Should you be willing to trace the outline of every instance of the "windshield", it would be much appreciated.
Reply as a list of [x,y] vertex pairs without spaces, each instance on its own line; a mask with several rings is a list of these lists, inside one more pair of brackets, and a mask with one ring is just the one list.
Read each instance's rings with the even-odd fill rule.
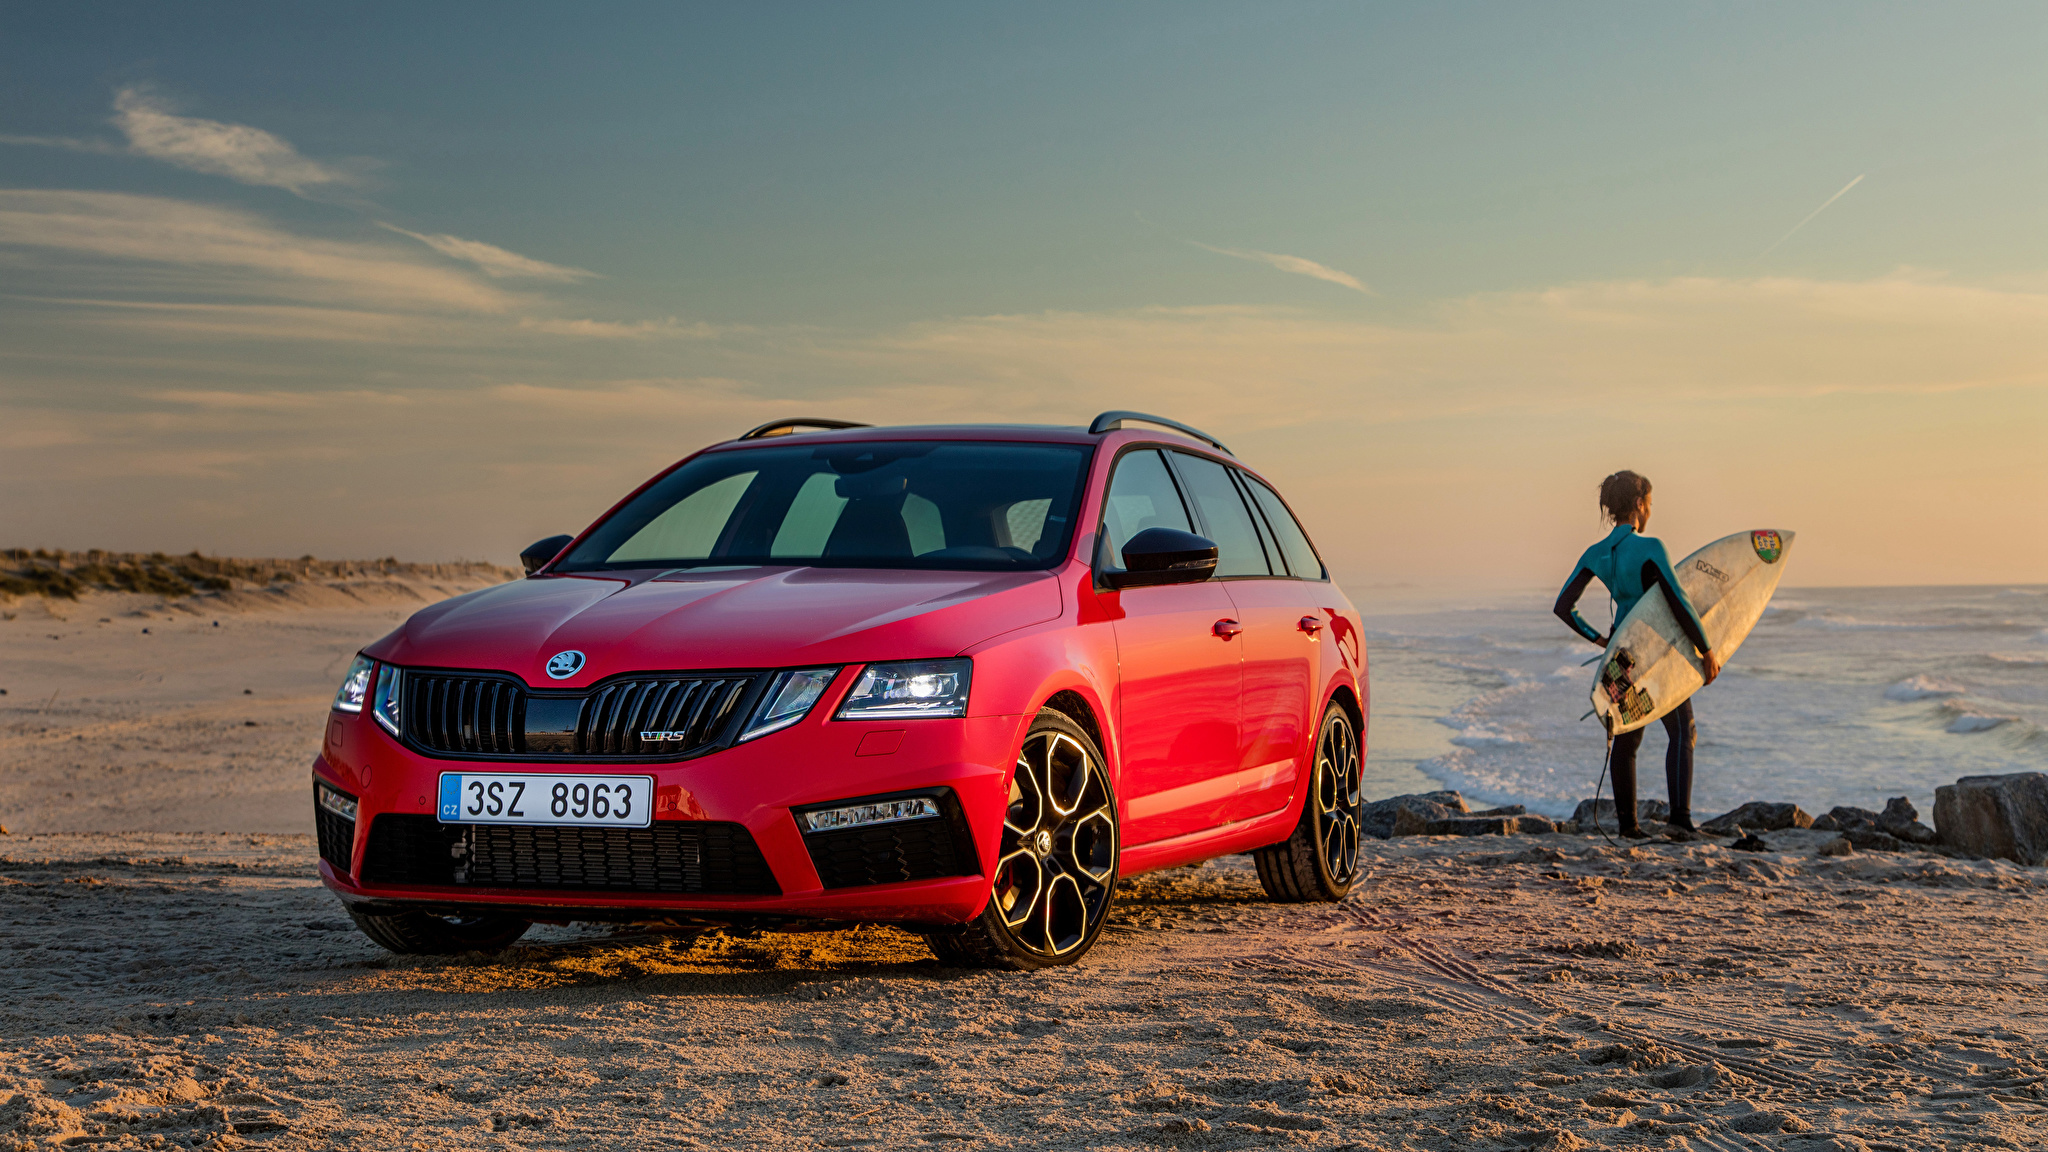
[[928,441],[795,445],[706,453],[668,475],[601,524],[557,566],[556,571],[789,564],[818,566],[1011,570],[1048,568],[1065,554],[1091,447],[1056,444]]

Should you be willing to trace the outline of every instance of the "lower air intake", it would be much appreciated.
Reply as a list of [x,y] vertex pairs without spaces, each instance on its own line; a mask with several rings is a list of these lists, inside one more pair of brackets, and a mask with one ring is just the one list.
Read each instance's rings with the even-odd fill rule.
[[385,814],[375,818],[367,847],[362,881],[366,884],[549,891],[567,890],[720,895],[777,895],[781,891],[750,833],[738,823],[662,821],[645,828],[613,828],[444,824],[429,815]]
[[319,855],[338,872],[345,875],[351,870],[353,862],[354,821],[330,811],[316,803],[315,812]]

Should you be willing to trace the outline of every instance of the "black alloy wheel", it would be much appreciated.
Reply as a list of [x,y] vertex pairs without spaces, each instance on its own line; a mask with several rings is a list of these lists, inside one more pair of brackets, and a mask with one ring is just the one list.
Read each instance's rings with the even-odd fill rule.
[[1349,713],[1335,701],[1328,706],[1318,732],[1314,768],[1299,822],[1289,839],[1253,853],[1262,885],[1271,899],[1286,902],[1335,902],[1345,898],[1358,876],[1362,814],[1362,767],[1357,729]]
[[1099,749],[1084,730],[1062,713],[1043,709],[1031,725],[1019,750],[1003,823],[989,901],[981,915],[960,930],[926,936],[934,952],[943,962],[963,966],[1024,970],[1075,963],[1095,942],[1108,916],[1117,877],[1119,838],[1115,797]]
[[350,908],[349,914],[364,935],[387,950],[400,955],[452,955],[473,952],[496,953],[519,939],[532,926],[526,920],[495,914],[482,914],[471,916],[438,916],[422,912],[408,911],[385,915],[362,914]]

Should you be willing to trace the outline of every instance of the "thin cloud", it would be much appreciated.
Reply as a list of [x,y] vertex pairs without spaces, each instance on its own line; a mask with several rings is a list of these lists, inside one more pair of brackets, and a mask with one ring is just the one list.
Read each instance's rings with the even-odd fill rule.
[[1781,237],[1759,254],[1759,259],[1769,254],[1799,231],[1864,179],[1866,174],[1859,174]]
[[674,317],[658,321],[619,322],[590,319],[562,319],[529,317],[520,320],[521,329],[549,334],[607,339],[672,339],[701,340],[714,339],[732,332],[747,330],[740,327],[721,327],[700,321],[685,323]]
[[500,279],[519,278],[571,283],[599,277],[598,273],[576,268],[556,265],[526,257],[486,243],[444,234],[421,234],[380,221],[380,227],[415,240],[446,256],[472,264],[489,276]]
[[1195,246],[1216,254],[1264,264],[1284,272],[1310,277],[1339,285],[1367,295],[1378,294],[1353,275],[1301,257],[1254,250],[1233,249],[1214,246],[1196,241],[1187,241]]
[[168,199],[119,193],[48,190],[0,190],[0,248],[60,253],[65,267],[81,273],[101,263],[122,266],[125,279],[203,297],[268,297],[396,311],[421,309],[462,313],[502,313],[512,311],[517,298],[469,274],[436,263],[395,245],[308,238],[294,235],[246,212]]
[[176,115],[166,102],[142,89],[129,86],[116,92],[114,123],[128,139],[130,152],[194,171],[226,177],[245,184],[281,188],[305,197],[310,189],[356,184],[356,176],[347,170],[302,156],[289,142],[269,132],[250,126]]
[[59,148],[66,150],[98,154],[124,154],[127,149],[104,140],[84,138],[35,136],[0,134],[0,144]]

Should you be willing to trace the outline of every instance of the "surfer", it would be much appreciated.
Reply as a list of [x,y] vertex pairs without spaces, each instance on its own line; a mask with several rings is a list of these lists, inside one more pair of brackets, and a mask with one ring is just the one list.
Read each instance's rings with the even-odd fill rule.
[[[1553,611],[1580,636],[1603,648],[1610,642],[1581,617],[1575,606],[1592,580],[1599,579],[1615,600],[1615,621],[1622,621],[1652,587],[1660,588],[1680,626],[1701,656],[1704,680],[1711,684],[1722,667],[1706,639],[1704,626],[1673,571],[1664,546],[1656,539],[1642,535],[1652,511],[1651,484],[1645,477],[1627,470],[1609,476],[1600,484],[1599,499],[1605,517],[1615,525],[1611,532],[1582,555],[1573,575],[1560,592]],[[1696,736],[1691,701],[1687,700],[1661,718],[1669,740],[1665,762],[1671,824],[1694,832],[1690,804]],[[1613,738],[1611,757],[1617,819],[1623,836],[1644,839],[1637,820],[1635,759],[1644,731],[1639,727]]]

